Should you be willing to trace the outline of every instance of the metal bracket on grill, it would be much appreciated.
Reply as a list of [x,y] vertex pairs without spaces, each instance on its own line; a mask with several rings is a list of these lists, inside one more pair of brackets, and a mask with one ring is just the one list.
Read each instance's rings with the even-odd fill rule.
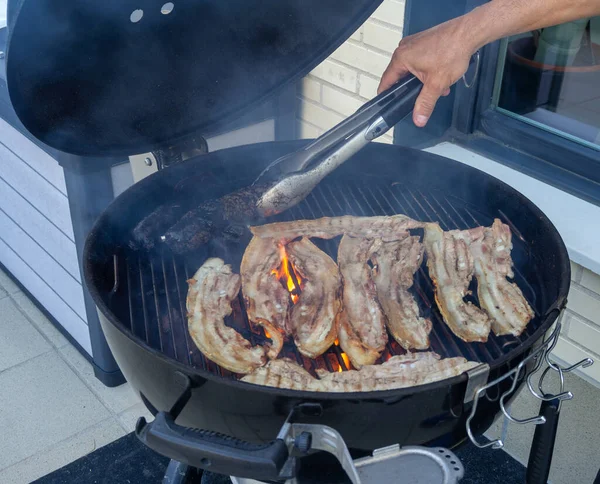
[[[475,390],[471,412],[466,422],[467,433],[472,443],[480,448],[491,447],[497,449],[504,447],[503,439],[499,439],[489,442],[480,442],[474,434],[471,428],[471,422],[476,414],[479,400],[486,395],[486,392],[508,378],[512,378],[512,384],[509,389],[500,396],[500,406],[503,414],[509,421],[519,424],[544,424],[546,420],[545,416],[539,415],[523,419],[519,419],[512,416],[507,407],[507,399],[512,395],[518,384],[525,375],[527,366],[531,361],[535,361],[535,366],[527,377],[527,387],[533,396],[543,401],[559,400],[559,406],[563,400],[573,399],[573,393],[564,390],[564,374],[581,367],[585,368],[593,364],[593,360],[588,357],[569,367],[563,368],[551,360],[550,354],[557,344],[561,328],[560,319],[550,336],[544,340],[540,346],[533,351],[514,368],[502,376]],[[543,387],[544,381],[550,370],[557,371],[560,381],[560,391],[554,394],[544,392]],[[533,388],[532,378],[541,368],[544,362],[548,365],[541,375],[538,385],[539,393]],[[469,391],[464,399],[469,398]],[[475,386],[469,384],[468,389]],[[474,369],[475,373],[479,367]]]
[[[335,429],[322,425],[293,423],[290,415],[277,437],[283,440],[287,445],[291,458],[287,461],[293,468],[292,457],[307,455],[315,451],[325,451],[335,456],[353,484],[378,484],[382,482],[396,482],[399,475],[407,482],[425,482],[433,484],[454,484],[461,480],[464,475],[464,467],[456,455],[448,449],[438,447],[432,448],[417,446],[401,447],[397,444],[374,450],[371,456],[353,460],[341,435]],[[235,477],[231,477],[232,484],[258,484],[258,481]],[[295,477],[284,481],[288,484],[301,484],[302,478]]]
[[208,153],[208,145],[205,139],[200,136],[191,136],[181,141],[176,145],[163,147],[152,152],[157,162],[158,170],[166,168],[174,164],[180,163],[185,160],[196,156]]
[[472,369],[467,371],[468,381],[464,399],[463,403],[467,404],[468,403],[472,402],[475,397],[478,390],[484,386],[487,382],[490,370],[489,364],[482,364]]

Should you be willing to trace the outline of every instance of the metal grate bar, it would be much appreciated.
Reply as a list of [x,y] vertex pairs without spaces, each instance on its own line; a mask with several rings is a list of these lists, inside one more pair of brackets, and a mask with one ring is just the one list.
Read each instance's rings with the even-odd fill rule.
[[148,314],[148,310],[146,302],[144,284],[144,272],[142,268],[141,256],[138,260],[138,266],[140,286],[141,301],[142,303],[143,317],[146,343],[151,344],[151,340],[149,327]]
[[160,306],[166,292],[159,282],[157,284],[155,272],[154,261],[150,262],[150,270],[152,285],[152,292],[154,300],[154,304],[156,320],[156,324],[152,326],[156,326],[157,331],[156,332],[159,342],[161,351],[165,353],[165,349],[170,350],[168,354],[173,354],[172,348],[163,343],[163,327]]
[[[179,317],[182,322],[184,338],[183,339],[186,345],[185,352],[189,364],[193,364],[192,356],[193,352],[190,343],[190,338],[187,323],[183,320],[182,316],[186,316],[187,312],[185,303],[186,299],[186,294],[183,293],[180,286],[180,274],[176,260],[172,258],[173,271],[177,293],[177,301],[179,305]],[[201,363],[203,370],[205,367],[204,358],[202,357]]]
[[173,277],[167,277],[167,269],[165,264],[164,255],[162,255],[161,260],[162,272],[165,289],[165,295],[167,310],[167,319],[169,323],[168,328],[163,328],[166,333],[170,333],[171,337],[170,345],[172,343],[174,357],[178,360],[182,354],[181,347],[178,352],[178,346],[184,339],[180,335],[176,338],[176,333],[180,326],[179,324],[174,324],[175,312],[172,307],[173,288],[169,281],[173,281]]

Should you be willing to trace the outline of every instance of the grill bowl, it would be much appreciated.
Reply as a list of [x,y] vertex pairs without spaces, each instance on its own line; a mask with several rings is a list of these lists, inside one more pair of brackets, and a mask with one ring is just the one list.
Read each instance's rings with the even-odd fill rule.
[[[180,199],[183,203],[201,190],[203,199],[215,198],[248,185],[270,161],[303,145],[301,141],[250,145],[215,152],[156,173],[130,188],[114,201],[97,222],[88,237],[84,254],[86,283],[100,311],[102,325],[109,344],[126,378],[143,396],[151,410],[168,410],[182,391],[176,371],[192,377],[197,387],[178,421],[184,425],[216,431],[255,442],[273,439],[292,406],[305,401],[322,403],[323,415],[306,419],[336,427],[351,448],[368,450],[398,442],[402,445],[431,443],[452,446],[464,439],[466,375],[418,387],[379,392],[336,394],[314,393],[255,386],[238,381],[234,375],[205,360],[188,340],[185,312],[186,279],[209,256],[220,256],[237,270],[248,239],[234,245],[217,242],[183,259],[163,249],[143,253],[129,250],[131,230],[139,220],[161,204]],[[556,229],[540,210],[514,189],[478,170],[440,156],[396,146],[371,144],[329,177],[302,204],[277,218],[282,220],[340,215],[389,215],[400,212],[422,221],[437,221],[446,229],[489,225],[496,216],[512,227],[516,280],[537,314],[520,338],[491,336],[487,344],[465,344],[453,336],[442,322],[433,302],[431,285],[423,268],[416,276],[415,291],[422,310],[433,319],[432,349],[445,356],[462,356],[491,365],[490,380],[515,367],[541,340],[565,302],[571,276],[566,249]],[[485,431],[499,411],[498,397],[489,393],[472,425],[475,431]],[[242,331],[248,331],[240,309],[241,320],[229,322]],[[335,242],[326,242],[321,248],[335,255]],[[333,348],[331,365],[340,358]],[[248,338],[260,339],[262,335],[247,333]],[[387,352],[401,351],[391,344]],[[498,395],[507,388],[498,388]]]

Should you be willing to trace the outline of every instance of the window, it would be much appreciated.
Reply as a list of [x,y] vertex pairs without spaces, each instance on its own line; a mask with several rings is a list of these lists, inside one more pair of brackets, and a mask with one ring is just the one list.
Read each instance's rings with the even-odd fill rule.
[[589,146],[600,149],[600,17],[592,19],[588,18],[551,27],[506,39],[501,43],[498,69],[492,103],[503,113]]

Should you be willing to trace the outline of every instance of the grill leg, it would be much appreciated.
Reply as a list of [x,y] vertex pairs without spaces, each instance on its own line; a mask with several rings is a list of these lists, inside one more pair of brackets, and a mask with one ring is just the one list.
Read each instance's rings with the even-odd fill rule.
[[[63,153],[57,156],[59,163],[64,168],[65,181],[67,189],[77,254],[83,282],[83,252],[86,237],[96,219],[114,198],[111,174],[111,166],[121,161],[113,158],[97,159],[80,157]],[[92,350],[92,362],[95,376],[107,386],[112,387],[121,385],[125,380],[108,346],[100,325],[99,319],[95,304],[84,282],[82,287]]]
[[200,484],[202,481],[202,472],[199,470],[181,462],[175,460],[171,460],[167,468],[161,484]]
[[161,484],[231,484],[231,480],[229,476],[222,475],[209,472],[189,466],[181,462],[175,460],[171,460],[167,468]]

